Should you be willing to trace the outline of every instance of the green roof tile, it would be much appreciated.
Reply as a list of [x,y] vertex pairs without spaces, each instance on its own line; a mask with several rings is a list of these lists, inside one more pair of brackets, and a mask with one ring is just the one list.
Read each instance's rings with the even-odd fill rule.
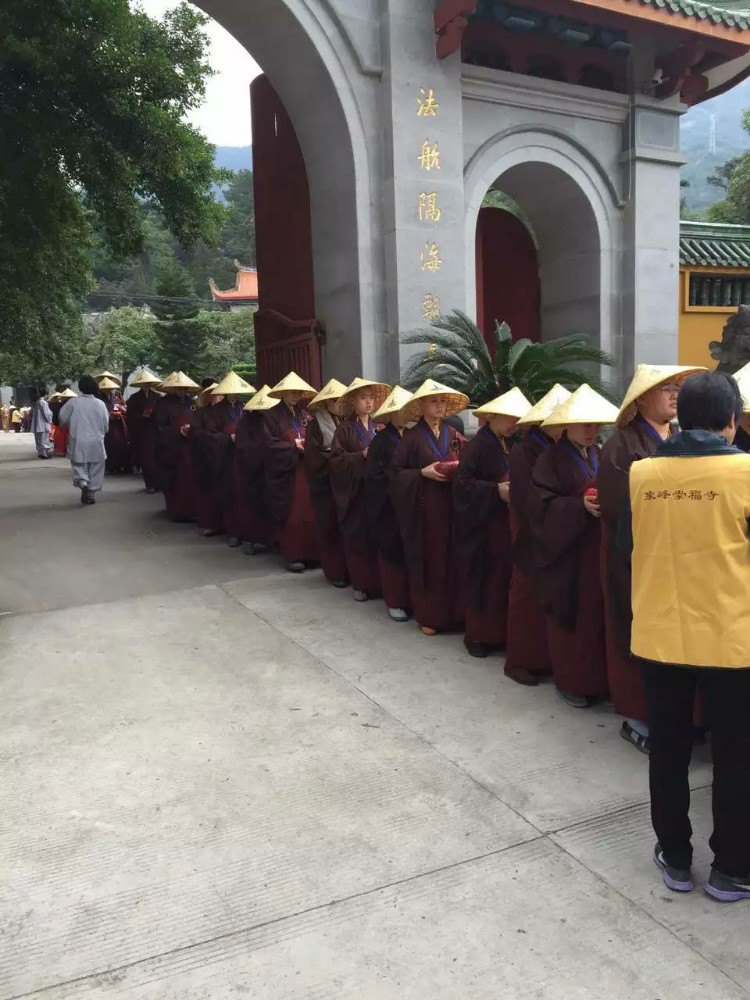
[[706,266],[729,267],[750,269],[750,226],[687,222],[680,222],[680,264],[687,266]]
[[641,4],[657,8],[675,14],[696,18],[702,20],[709,20],[714,23],[743,30],[750,30],[750,0],[719,0],[715,3],[698,0],[635,0]]

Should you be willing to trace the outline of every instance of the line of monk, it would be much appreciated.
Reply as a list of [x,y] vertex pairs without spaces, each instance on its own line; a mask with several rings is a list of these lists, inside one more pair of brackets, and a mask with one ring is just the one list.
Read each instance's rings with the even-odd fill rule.
[[[516,387],[473,411],[482,426],[470,441],[448,420],[468,408],[467,396],[430,378],[415,392],[358,377],[347,386],[333,379],[319,392],[293,372],[274,386],[257,391],[235,373],[200,386],[181,371],[160,380],[146,371],[139,378],[141,401],[130,397],[131,432],[148,482],[160,484],[171,519],[196,522],[204,536],[227,534],[228,543],[254,555],[276,545],[289,572],[300,573],[319,565],[333,587],[351,587],[356,602],[383,597],[390,618],[400,623],[413,617],[425,636],[462,629],[467,652],[479,658],[504,650],[506,676],[529,687],[551,674],[557,693],[572,707],[583,708],[610,697],[623,721],[621,735],[639,750],[648,752],[648,726],[640,675],[630,656],[630,568],[615,543],[618,520],[626,502],[629,465],[651,454],[672,431],[680,383],[697,368],[640,365],[619,409],[584,383],[573,393],[556,384],[533,406]],[[750,366],[736,377],[750,383]],[[602,431],[616,427],[601,448]]]

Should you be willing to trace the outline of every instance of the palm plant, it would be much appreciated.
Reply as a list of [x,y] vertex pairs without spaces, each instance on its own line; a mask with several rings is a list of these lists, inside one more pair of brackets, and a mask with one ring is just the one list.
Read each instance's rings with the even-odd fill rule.
[[615,362],[611,355],[591,345],[585,335],[575,334],[540,343],[525,339],[513,342],[510,327],[505,323],[495,322],[493,351],[489,348],[481,331],[469,317],[458,309],[436,319],[431,326],[404,334],[400,341],[405,344],[426,344],[428,349],[409,360],[402,375],[402,384],[407,388],[414,390],[428,377],[465,393],[473,404],[480,406],[516,385],[531,402],[536,402],[557,382],[572,391],[585,381],[608,398],[612,394],[593,373],[593,366],[612,366]]

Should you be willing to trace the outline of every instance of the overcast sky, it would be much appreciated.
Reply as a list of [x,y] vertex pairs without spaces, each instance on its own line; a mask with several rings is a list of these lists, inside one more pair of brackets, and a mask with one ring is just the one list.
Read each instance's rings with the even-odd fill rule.
[[[207,84],[206,103],[189,118],[211,142],[217,145],[246,146],[251,143],[251,132],[249,98],[249,85],[252,79],[260,73],[260,69],[247,52],[232,36],[213,20],[208,27],[211,44],[211,63],[216,74]],[[177,5],[173,0],[140,0],[140,5],[150,16],[159,16],[169,9]]]

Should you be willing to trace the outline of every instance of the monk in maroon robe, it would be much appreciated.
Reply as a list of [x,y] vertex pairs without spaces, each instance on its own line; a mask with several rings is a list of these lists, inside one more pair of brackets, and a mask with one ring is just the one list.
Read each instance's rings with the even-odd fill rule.
[[333,586],[341,588],[348,586],[349,575],[330,477],[330,461],[334,435],[341,421],[337,411],[337,401],[346,390],[346,386],[336,380],[331,380],[310,404],[311,419],[306,429],[304,465],[309,485],[312,503],[316,515],[320,548],[321,567],[325,576]]
[[126,418],[126,407],[119,390],[102,390],[101,394],[107,408],[109,416],[109,429],[105,436],[106,464],[106,471],[112,473],[132,473],[133,467],[129,433]]
[[208,425],[204,433],[207,438],[212,469],[213,493],[227,536],[227,542],[230,547],[238,547],[244,539],[245,530],[243,497],[235,455],[235,438],[243,413],[243,399],[232,395],[219,398],[219,402],[209,408]]
[[[547,620],[549,644],[556,690],[571,707],[585,708],[608,693],[603,600],[600,570],[600,511],[594,497],[583,495],[596,486],[600,451],[597,442],[603,423],[593,421],[588,423],[566,423],[561,439],[539,457],[533,470],[533,482],[538,504],[538,517],[534,532],[534,548],[536,575]],[[575,393],[565,406],[580,398]]]
[[265,484],[266,504],[274,525],[274,533],[287,569],[298,574],[319,561],[319,547],[317,530],[308,481],[304,471],[303,459],[306,429],[310,417],[302,405],[316,394],[312,387],[287,389],[286,385],[297,385],[288,376],[268,394],[281,400],[281,404],[264,413],[263,424],[266,445],[265,468]]
[[[442,630],[463,627],[464,607],[453,541],[453,510],[450,469],[457,468],[457,460],[465,440],[455,429],[444,422],[445,417],[464,408],[466,397],[446,387],[433,391],[422,386],[403,410],[405,420],[418,419],[412,431],[404,436],[397,449],[393,462],[394,473],[393,498],[403,541],[410,582],[411,606],[424,635],[433,635]],[[447,474],[439,472],[441,463]]]
[[193,403],[189,391],[175,390],[175,394],[168,393],[158,400],[155,409],[156,431],[156,456],[160,486],[164,494],[167,513],[173,521],[189,521],[196,518],[196,487],[188,440]]
[[191,415],[189,442],[195,480],[195,501],[197,525],[203,537],[214,537],[225,532],[219,477],[228,441],[221,432],[221,421],[214,419],[213,411],[223,401],[223,397],[210,393],[216,382],[203,389],[198,397],[196,406]]
[[133,462],[142,472],[147,493],[152,494],[157,490],[157,475],[155,455],[156,437],[155,406],[159,397],[151,386],[145,385],[127,399],[126,410],[126,420],[130,435]]
[[266,505],[264,485],[264,464],[266,448],[263,426],[263,413],[257,410],[249,410],[245,407],[235,435],[235,463],[240,499],[240,508],[242,512],[242,530],[240,535],[246,542],[245,551],[254,555],[266,550],[272,539],[272,526]]

